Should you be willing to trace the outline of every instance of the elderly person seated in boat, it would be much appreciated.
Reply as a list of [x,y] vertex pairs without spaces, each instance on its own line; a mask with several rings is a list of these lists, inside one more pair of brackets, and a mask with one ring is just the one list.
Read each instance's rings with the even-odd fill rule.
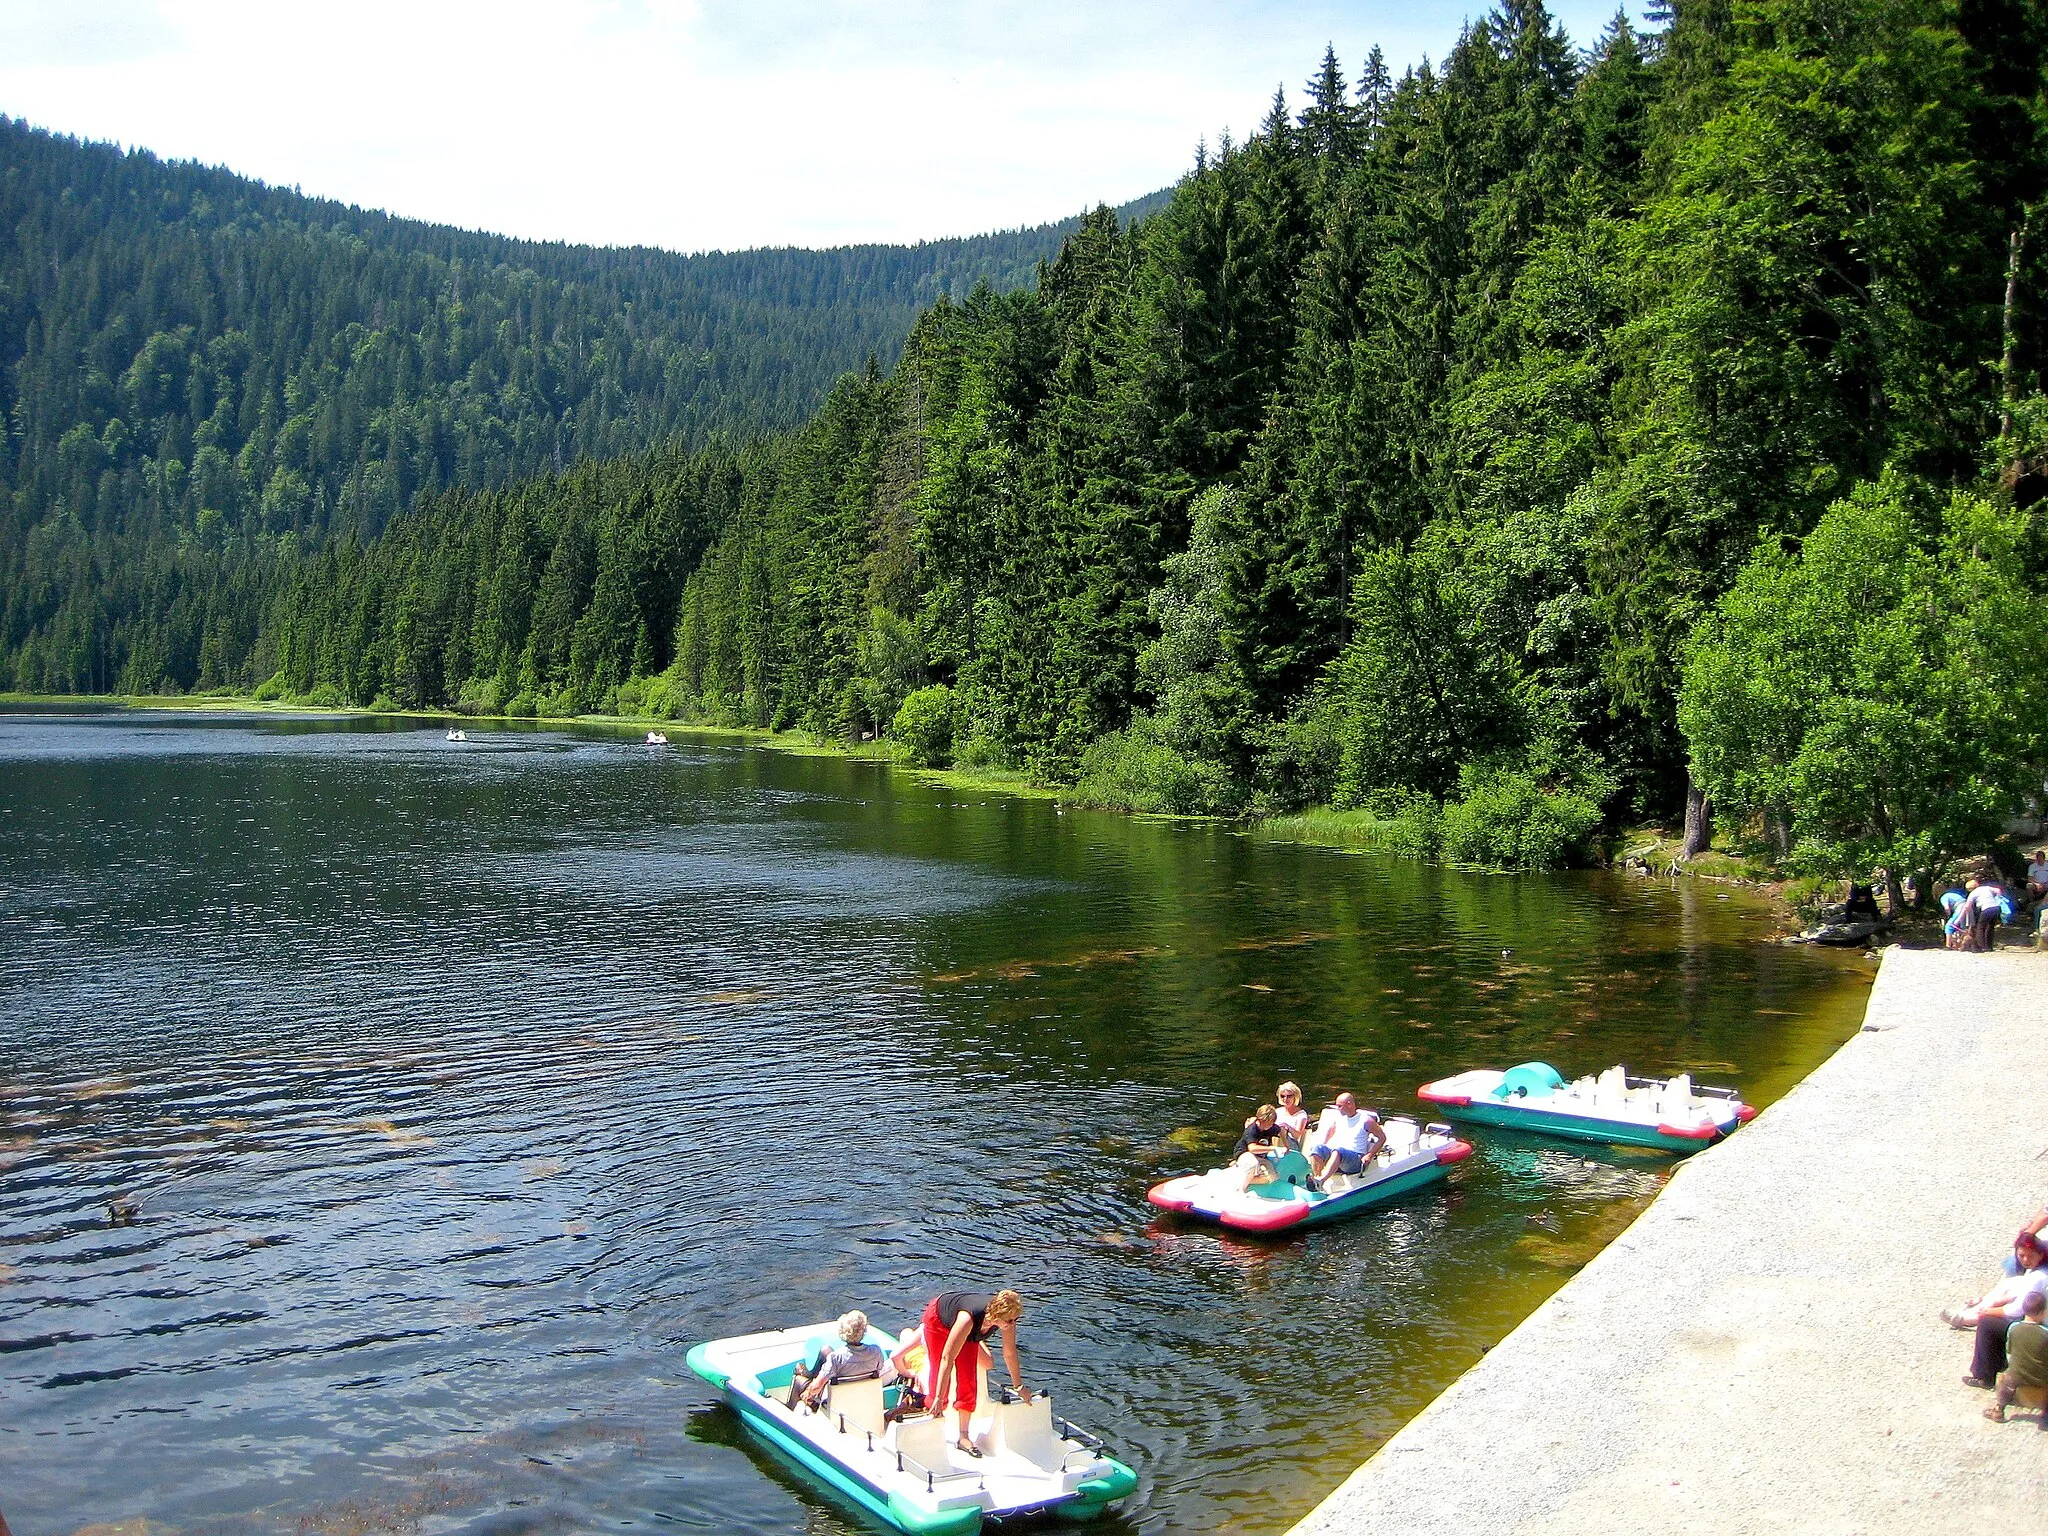
[[1232,1150],[1233,1166],[1238,1176],[1238,1189],[1245,1190],[1255,1183],[1270,1182],[1274,1175],[1271,1161],[1295,1147],[1295,1137],[1278,1119],[1278,1112],[1272,1104],[1261,1104]]
[[864,1340],[869,1321],[863,1312],[856,1310],[842,1314],[837,1323],[838,1344],[828,1347],[815,1366],[798,1365],[793,1377],[787,1406],[815,1411],[826,1403],[831,1385],[836,1381],[860,1380],[881,1375],[886,1362],[884,1352],[877,1346]]
[[1973,1329],[1976,1335],[1970,1374],[1963,1379],[1969,1385],[1989,1389],[2008,1363],[2008,1333],[2024,1316],[2028,1296],[2048,1294],[2048,1253],[2039,1237],[2024,1232],[2013,1245],[2020,1272],[2003,1278],[1982,1297],[1960,1309],[1942,1315],[1956,1329]]
[[1319,1182],[1335,1173],[1357,1175],[1384,1146],[1386,1138],[1373,1111],[1359,1109],[1354,1095],[1344,1091],[1323,1111],[1307,1150],[1311,1165],[1311,1178]]

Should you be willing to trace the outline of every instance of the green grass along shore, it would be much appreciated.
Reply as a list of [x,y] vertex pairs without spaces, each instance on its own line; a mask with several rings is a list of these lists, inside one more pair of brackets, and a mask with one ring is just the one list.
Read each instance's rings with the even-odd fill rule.
[[442,709],[384,709],[314,705],[223,691],[175,695],[53,695],[0,691],[0,707],[48,708],[63,712],[121,709],[340,717],[363,716],[432,720],[460,728],[473,724],[495,724],[534,729],[573,725],[664,731],[743,742],[801,756],[842,758],[885,765],[949,787],[1042,799],[1066,799],[1059,787],[1042,784],[1020,771],[993,769],[970,770],[921,768],[909,763],[902,750],[891,742],[840,743],[817,738],[802,732],[696,724],[661,717],[637,715],[585,714],[570,716],[478,715]]
[[[179,695],[52,695],[0,691],[0,707],[51,708],[63,712],[122,709],[346,717],[387,715],[448,722],[452,725],[495,724],[532,728],[569,724],[635,730],[662,730],[747,743],[801,756],[832,757],[879,764],[949,788],[1084,805],[1068,787],[1045,784],[1018,770],[925,768],[910,763],[902,746],[890,741],[851,743],[822,740],[802,732],[692,724],[652,716],[589,714],[570,717],[478,716],[447,710],[394,710],[317,706],[224,691]],[[1316,807],[1293,814],[1239,819],[1157,812],[1124,812],[1140,819],[1197,822],[1229,826],[1254,839],[1452,864],[1431,854],[1411,822],[1365,810]],[[1733,855],[1715,849],[1680,866],[1672,858],[1678,838],[1666,828],[1629,829],[1612,840],[1608,862],[1635,861],[1658,874],[1689,875],[1782,896],[1768,875]]]

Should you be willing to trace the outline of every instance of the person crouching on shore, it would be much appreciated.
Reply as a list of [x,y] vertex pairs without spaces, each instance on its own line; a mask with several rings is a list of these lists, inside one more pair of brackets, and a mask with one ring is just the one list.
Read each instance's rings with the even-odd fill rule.
[[2044,1316],[2048,1316],[2048,1293],[2036,1290],[2025,1296],[2022,1320],[2013,1324],[2005,1336],[2009,1365],[1997,1379],[1994,1404],[1984,1410],[1984,1417],[2003,1423],[2006,1409],[2023,1390],[2038,1395],[2041,1408],[2039,1427],[2048,1433],[2048,1327],[2043,1326]]
[[1966,1385],[1990,1389],[2008,1362],[2008,1332],[2023,1321],[2025,1304],[2032,1296],[2048,1294],[2048,1257],[2039,1238],[2023,1233],[2015,1242],[2015,1254],[2022,1269],[2018,1275],[2004,1279],[1974,1305],[1948,1317],[1953,1327],[1974,1328],[1976,1337],[1970,1374],[1963,1379]]

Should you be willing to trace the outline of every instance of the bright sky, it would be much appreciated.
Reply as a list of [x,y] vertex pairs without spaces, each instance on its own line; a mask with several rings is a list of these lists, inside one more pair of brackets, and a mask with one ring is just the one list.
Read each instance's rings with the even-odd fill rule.
[[[1444,55],[1476,0],[816,0],[0,0],[0,112],[60,132],[213,163],[284,186],[415,217],[528,237],[690,249],[912,240],[1048,222],[1100,201],[1118,204],[1177,180],[1200,138],[1254,128],[1281,83],[1295,107],[1329,40],[1352,80],[1375,41],[1395,68]],[[1615,10],[1614,0],[1552,0],[1574,42],[1589,45]]]

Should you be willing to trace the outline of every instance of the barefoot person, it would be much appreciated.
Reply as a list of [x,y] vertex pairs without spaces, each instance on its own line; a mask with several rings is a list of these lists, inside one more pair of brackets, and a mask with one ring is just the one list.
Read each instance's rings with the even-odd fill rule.
[[991,1332],[1000,1332],[1004,1359],[1016,1392],[1026,1404],[1033,1396],[1023,1383],[1016,1344],[1016,1325],[1024,1309],[1018,1292],[1006,1289],[990,1294],[961,1292],[942,1293],[927,1304],[921,1320],[932,1383],[928,1410],[932,1417],[943,1417],[950,1387],[956,1416],[956,1448],[977,1459],[982,1454],[969,1437],[969,1423],[978,1403],[978,1369],[984,1344]]
[[1294,1144],[1294,1138],[1285,1126],[1279,1123],[1275,1106],[1263,1103],[1248,1124],[1233,1150],[1233,1164],[1240,1191],[1248,1190],[1253,1183],[1269,1182],[1273,1177],[1272,1160],[1289,1151]]

